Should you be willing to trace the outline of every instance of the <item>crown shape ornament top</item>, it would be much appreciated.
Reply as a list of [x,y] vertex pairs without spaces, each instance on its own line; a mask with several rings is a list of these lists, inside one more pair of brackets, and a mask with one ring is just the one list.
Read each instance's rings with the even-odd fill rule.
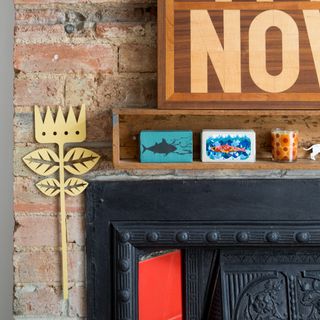
[[77,120],[74,111],[71,106],[68,113],[66,119],[60,107],[59,108],[55,118],[54,119],[53,113],[50,107],[48,107],[45,116],[43,121],[39,106],[35,106],[34,112],[35,118],[35,137],[37,142],[42,143],[55,143],[60,144],[81,142],[85,141],[86,137],[86,119],[85,106],[82,104],[79,115]]

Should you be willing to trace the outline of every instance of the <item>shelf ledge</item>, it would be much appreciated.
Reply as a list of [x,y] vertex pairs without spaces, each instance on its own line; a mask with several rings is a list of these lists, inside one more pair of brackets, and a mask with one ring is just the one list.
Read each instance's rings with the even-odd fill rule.
[[137,161],[129,160],[121,160],[117,163],[114,164],[115,169],[130,170],[320,170],[320,161],[315,161],[307,159],[300,159],[296,162],[286,163],[275,162],[271,160],[267,159],[259,159],[255,162],[249,163],[250,162],[238,163],[206,163],[199,161],[195,161],[191,163],[141,163]]

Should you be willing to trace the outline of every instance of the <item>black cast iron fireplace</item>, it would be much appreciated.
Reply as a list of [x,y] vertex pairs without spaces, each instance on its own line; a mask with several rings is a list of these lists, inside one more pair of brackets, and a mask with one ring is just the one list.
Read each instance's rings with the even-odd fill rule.
[[177,248],[183,251],[184,320],[320,320],[320,179],[304,180],[180,180],[92,182],[87,194],[87,272],[88,320],[138,320],[138,279],[137,266],[139,254],[144,251]]

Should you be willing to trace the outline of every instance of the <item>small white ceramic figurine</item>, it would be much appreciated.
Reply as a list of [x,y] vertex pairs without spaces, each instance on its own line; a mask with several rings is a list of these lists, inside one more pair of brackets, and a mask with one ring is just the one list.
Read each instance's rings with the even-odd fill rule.
[[306,149],[304,148],[305,151],[313,150],[312,151],[310,155],[311,160],[316,160],[316,157],[319,153],[320,155],[320,144],[314,144],[316,145],[312,145],[310,148]]

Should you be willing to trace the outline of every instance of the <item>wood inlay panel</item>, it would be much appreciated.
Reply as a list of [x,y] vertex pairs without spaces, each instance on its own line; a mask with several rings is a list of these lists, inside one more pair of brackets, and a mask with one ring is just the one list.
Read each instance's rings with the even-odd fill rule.
[[[159,3],[159,108],[238,109],[320,109],[320,47],[318,39],[320,38],[320,3],[316,1],[298,1],[294,2],[274,1],[259,2],[255,1],[242,2],[238,1],[194,1],[166,0]],[[165,17],[164,12],[171,13]]]

